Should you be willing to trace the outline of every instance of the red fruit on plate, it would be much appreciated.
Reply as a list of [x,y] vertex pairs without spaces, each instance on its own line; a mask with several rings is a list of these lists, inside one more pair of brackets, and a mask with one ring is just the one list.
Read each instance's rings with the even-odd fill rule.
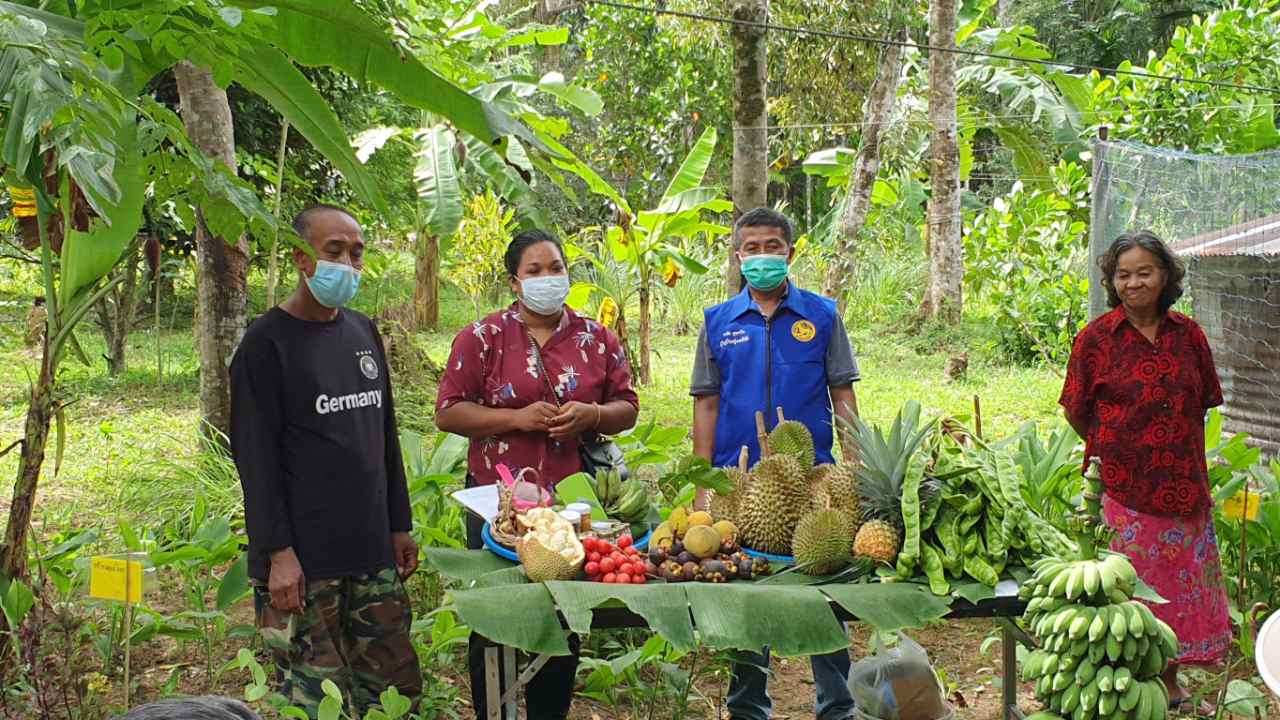
[[618,582],[618,576],[613,573],[608,573],[603,576],[603,582],[607,584],[613,584]]
[[605,557],[599,561],[599,569],[606,574],[615,572],[618,567],[618,563],[611,557]]
[[593,577],[599,575],[601,570],[600,566],[598,562],[587,562],[584,568],[587,575]]
[[587,557],[588,561],[593,562],[599,562],[602,558],[601,553],[594,551],[589,552]]
[[617,544],[619,548],[627,548],[632,546],[633,540],[630,535],[624,535],[618,539]]
[[632,576],[632,584],[646,584],[646,577],[642,574],[637,574]]

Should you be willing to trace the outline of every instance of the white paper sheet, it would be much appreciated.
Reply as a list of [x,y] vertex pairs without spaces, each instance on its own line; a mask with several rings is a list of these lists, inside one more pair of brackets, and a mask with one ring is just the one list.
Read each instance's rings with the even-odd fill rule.
[[482,518],[487,522],[497,515],[499,502],[496,484],[490,484],[456,491],[451,495],[453,499],[461,504],[470,512]]

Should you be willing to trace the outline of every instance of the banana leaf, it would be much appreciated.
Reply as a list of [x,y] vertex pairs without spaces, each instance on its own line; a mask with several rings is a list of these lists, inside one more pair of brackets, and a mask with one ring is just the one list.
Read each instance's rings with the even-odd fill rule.
[[565,632],[561,626],[553,599],[545,584],[528,584],[455,591],[450,593],[459,616],[476,633],[497,644],[507,645],[530,652],[562,656],[570,654]]
[[831,653],[848,647],[849,641],[842,624],[837,621],[824,595],[816,587],[794,586],[765,587],[745,584],[709,584],[691,583],[684,586],[694,620],[705,646],[715,649],[735,649],[759,652],[765,645],[771,645],[773,653],[782,657]]
[[516,564],[499,557],[488,551],[437,547],[423,547],[421,551],[426,561],[442,575],[449,579],[469,583],[488,573],[517,567]]
[[[118,127],[117,146],[113,177],[120,191],[117,202],[109,204],[101,202],[103,217],[95,219],[87,232],[81,232],[72,228],[66,235],[62,250],[61,264],[62,274],[58,302],[64,312],[70,312],[72,300],[82,295],[110,271],[134,238],[142,223],[145,186],[141,153],[133,114],[129,112],[122,117]],[[83,184],[81,177],[76,177],[77,182]]]
[[700,186],[712,159],[718,138],[716,129],[709,125],[703,132],[674,175],[662,196],[661,201],[665,202],[684,192]]
[[935,596],[927,586],[914,583],[890,582],[823,586],[820,590],[848,612],[882,632],[890,632],[906,628],[918,628],[940,619],[949,612],[951,598]]
[[358,196],[381,211],[385,211],[386,203],[375,179],[358,159],[339,120],[321,94],[284,54],[274,48],[260,44],[247,44],[242,52],[236,74],[237,80],[248,89],[266,100],[343,174]]
[[441,239],[450,238],[457,230],[463,217],[463,202],[458,169],[454,160],[454,139],[451,132],[443,124],[418,131],[415,139],[421,144],[416,154],[418,161],[414,173],[416,187],[426,218],[426,230],[432,235]]
[[649,627],[679,650],[691,650],[695,645],[693,629],[685,586],[676,584],[661,584],[641,586],[630,586],[576,582],[549,582],[545,584],[551,593],[571,630],[583,634],[590,630],[593,609],[612,600],[619,601],[633,612],[645,619]]
[[270,7],[275,11],[274,22],[260,24],[263,37],[301,64],[311,66],[330,66],[343,70],[358,82],[378,84],[408,104],[446,118],[457,128],[488,143],[501,136],[516,134],[534,140],[529,130],[494,104],[481,101],[422,64],[418,59],[401,51],[377,22],[350,0],[329,0],[325,2],[310,0],[231,0],[231,5],[247,9]]

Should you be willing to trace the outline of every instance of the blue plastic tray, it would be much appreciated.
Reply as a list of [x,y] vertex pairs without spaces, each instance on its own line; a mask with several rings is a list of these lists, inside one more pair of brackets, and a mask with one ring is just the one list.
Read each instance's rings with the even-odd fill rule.
[[[513,562],[519,562],[517,554],[514,550],[503,545],[495,540],[492,535],[490,529],[490,523],[486,522],[482,529],[482,539],[486,548],[498,556]],[[638,540],[633,543],[637,550],[645,550],[652,534],[652,529]],[[766,558],[773,561],[773,557],[761,556]]]
[[787,564],[795,564],[795,560],[793,556],[787,555],[776,555],[754,550],[742,545],[741,550],[750,557],[765,559],[772,563]]

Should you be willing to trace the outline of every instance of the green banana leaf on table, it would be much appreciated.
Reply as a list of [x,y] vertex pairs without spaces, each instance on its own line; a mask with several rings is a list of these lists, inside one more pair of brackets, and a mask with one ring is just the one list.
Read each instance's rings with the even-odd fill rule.
[[426,547],[422,550],[435,569],[461,585],[450,593],[459,616],[477,633],[496,642],[530,652],[566,655],[569,651],[557,610],[571,631],[588,632],[595,607],[625,607],[643,618],[650,628],[680,649],[695,647],[695,627],[702,645],[712,649],[757,650],[768,643],[780,657],[829,653],[848,645],[846,632],[829,608],[832,601],[881,632],[925,626],[942,618],[949,611],[952,598],[934,596],[926,585],[908,582],[847,584],[802,584],[801,575],[791,583],[652,583],[641,586],[623,586],[584,582],[528,583],[516,565],[485,552]]

